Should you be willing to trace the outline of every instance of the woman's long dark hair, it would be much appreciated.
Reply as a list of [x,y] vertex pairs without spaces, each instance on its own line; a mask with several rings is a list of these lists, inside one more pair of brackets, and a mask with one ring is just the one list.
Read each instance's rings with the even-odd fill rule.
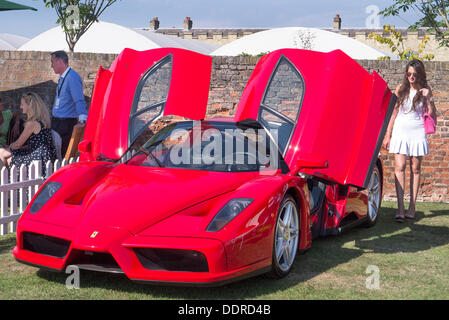
[[424,65],[422,61],[416,59],[408,62],[406,66],[404,75],[403,80],[398,92],[398,106],[401,106],[404,102],[409,96],[410,90],[410,85],[407,74],[409,67],[413,67],[416,73],[416,81],[415,81],[417,88],[417,92],[413,100],[412,107],[411,111],[415,111],[419,103],[423,101],[423,96],[421,91],[420,93],[420,89],[424,88],[428,88],[426,74]]

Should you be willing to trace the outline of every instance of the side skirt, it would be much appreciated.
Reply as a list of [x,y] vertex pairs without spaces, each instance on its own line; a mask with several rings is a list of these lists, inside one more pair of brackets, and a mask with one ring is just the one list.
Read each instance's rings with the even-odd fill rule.
[[342,227],[340,227],[329,229],[325,229],[323,230],[321,235],[324,236],[334,235],[338,235],[348,230],[358,226],[364,223],[368,218],[367,216],[364,217],[359,219]]

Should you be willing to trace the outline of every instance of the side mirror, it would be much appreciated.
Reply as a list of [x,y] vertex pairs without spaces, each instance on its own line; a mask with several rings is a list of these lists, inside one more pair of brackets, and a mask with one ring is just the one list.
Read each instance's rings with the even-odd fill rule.
[[81,152],[90,152],[91,150],[91,142],[87,140],[82,140],[78,145],[78,150]]
[[328,160],[324,159],[321,157],[316,155],[310,154],[308,155],[301,155],[299,159],[297,161],[294,167],[291,171],[291,175],[296,175],[301,169],[308,168],[328,168],[329,164]]

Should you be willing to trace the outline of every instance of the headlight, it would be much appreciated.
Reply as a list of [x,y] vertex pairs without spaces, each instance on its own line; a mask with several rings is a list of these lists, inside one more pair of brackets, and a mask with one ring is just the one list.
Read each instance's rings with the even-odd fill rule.
[[207,227],[206,231],[212,232],[216,232],[220,230],[233,219],[245,209],[249,204],[253,202],[253,199],[245,198],[240,198],[238,199],[233,199],[226,203],[226,205],[218,212],[214,218]]
[[30,208],[29,212],[32,213],[37,213],[42,207],[56,192],[62,185],[61,183],[53,181],[50,181],[41,189]]

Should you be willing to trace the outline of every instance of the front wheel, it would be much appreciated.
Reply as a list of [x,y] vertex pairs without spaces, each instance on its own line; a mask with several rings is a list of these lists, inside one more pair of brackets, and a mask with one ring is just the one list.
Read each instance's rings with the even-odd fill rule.
[[288,195],[282,201],[277,217],[273,245],[273,249],[272,268],[271,275],[277,278],[285,277],[290,272],[296,256],[300,234],[299,229],[299,216],[296,202],[292,196]]

